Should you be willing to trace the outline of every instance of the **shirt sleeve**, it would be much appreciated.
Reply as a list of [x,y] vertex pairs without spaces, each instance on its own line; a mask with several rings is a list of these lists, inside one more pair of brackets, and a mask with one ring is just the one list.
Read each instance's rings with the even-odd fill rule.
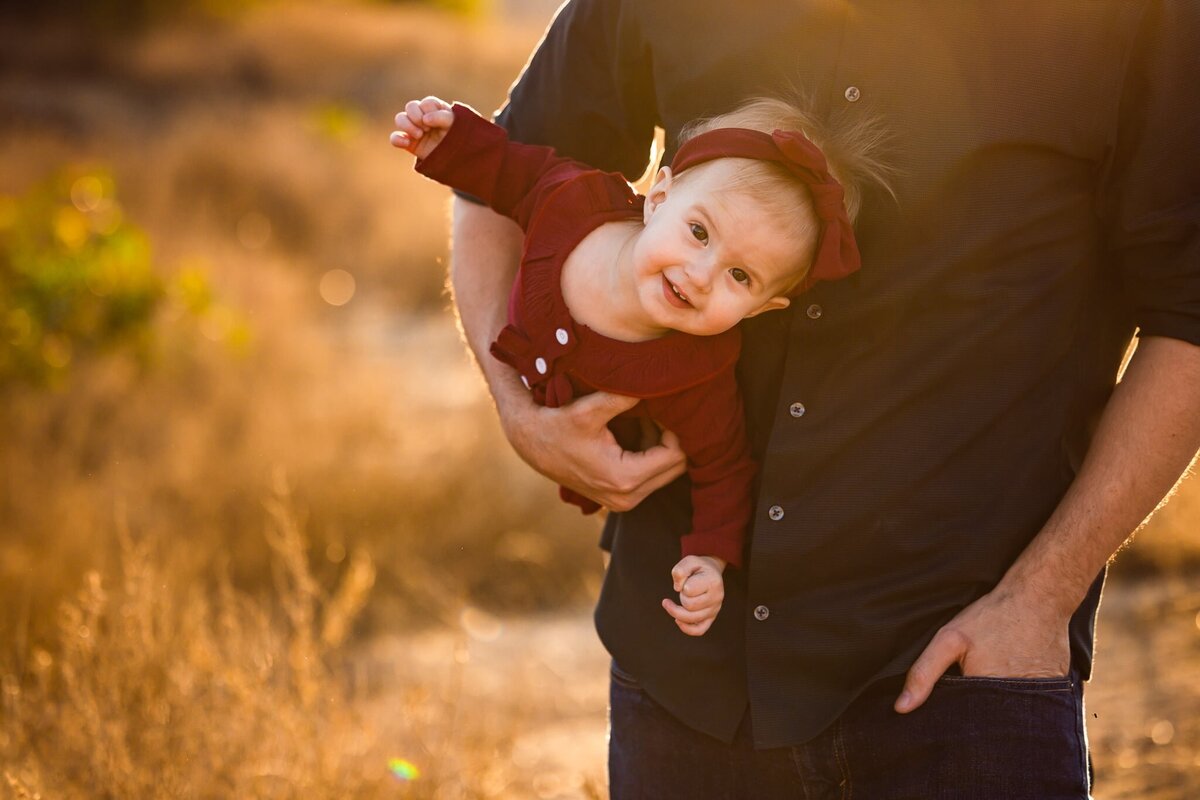
[[558,187],[575,176],[592,170],[586,165],[558,155],[549,147],[510,142],[504,129],[480,117],[468,107],[457,103],[453,105],[454,121],[446,136],[428,156],[417,161],[415,167],[418,172],[442,183],[475,196],[498,212],[513,219],[526,230],[534,216]]
[[573,0],[563,5],[514,86],[496,119],[516,141],[553,146],[560,153],[606,171],[618,171],[631,181],[638,179],[647,166],[657,115],[649,47],[641,33],[636,8],[639,0]]
[[1200,104],[1194,101],[1200,80],[1200,3],[1155,1],[1147,4],[1136,43],[1128,63],[1113,154],[1105,184],[1104,222],[1134,319],[1142,335],[1166,336],[1200,344],[1200,147]]
[[681,538],[682,555],[705,555],[721,557],[732,566],[740,566],[743,561],[745,536],[752,508],[752,486],[756,469],[749,450],[740,395],[732,364],[712,378],[698,385],[668,397],[645,399],[647,410],[654,420],[677,435],[688,460],[688,475],[691,482],[692,524],[690,532]]

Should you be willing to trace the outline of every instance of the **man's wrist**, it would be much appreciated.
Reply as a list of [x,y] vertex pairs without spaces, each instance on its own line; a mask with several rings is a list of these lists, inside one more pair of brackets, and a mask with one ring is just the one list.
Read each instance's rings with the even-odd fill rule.
[[1047,558],[1039,560],[1036,548],[1034,552],[1027,551],[1007,572],[994,591],[1000,598],[1013,600],[1036,615],[1049,618],[1068,619],[1073,615],[1083,601],[1095,575],[1084,576],[1077,563],[1065,563]]
[[510,443],[523,455],[528,444],[526,432],[530,415],[536,411],[538,407],[534,401],[531,392],[525,388],[511,368],[501,364],[496,364],[485,371],[485,377],[503,430]]

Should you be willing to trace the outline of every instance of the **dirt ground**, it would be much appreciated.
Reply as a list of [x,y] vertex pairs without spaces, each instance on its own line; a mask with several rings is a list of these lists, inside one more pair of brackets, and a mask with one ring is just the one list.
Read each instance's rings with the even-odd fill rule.
[[[459,734],[513,725],[510,750],[498,755],[495,777],[483,789],[495,797],[535,797],[546,800],[605,796],[607,656],[594,635],[589,608],[545,616],[500,621],[468,608],[463,613],[461,631],[376,640],[364,655],[377,687],[365,700],[378,716],[399,700],[387,688],[414,685],[440,686],[441,694],[463,718]],[[1200,594],[1181,579],[1116,578],[1107,588],[1101,614],[1096,672],[1085,694],[1088,733],[1096,771],[1095,800],[1180,800],[1200,796],[1200,687],[1195,683],[1200,654]]]
[[1170,800],[1200,797],[1200,687],[1196,680],[1200,659],[1200,595],[1194,581],[1178,576],[1152,579],[1120,580],[1111,583],[1104,596],[1098,630],[1096,671],[1085,696],[1088,730],[1096,772],[1096,800]]

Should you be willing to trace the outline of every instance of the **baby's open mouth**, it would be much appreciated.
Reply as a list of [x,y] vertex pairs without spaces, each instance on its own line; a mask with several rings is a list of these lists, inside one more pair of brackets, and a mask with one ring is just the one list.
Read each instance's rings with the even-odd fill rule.
[[691,305],[690,301],[686,295],[680,290],[669,280],[664,275],[663,279],[672,294],[682,303],[689,306]]

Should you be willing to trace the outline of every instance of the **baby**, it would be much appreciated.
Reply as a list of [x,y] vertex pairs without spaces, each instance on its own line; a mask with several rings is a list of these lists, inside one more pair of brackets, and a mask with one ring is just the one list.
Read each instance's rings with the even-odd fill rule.
[[[549,148],[510,142],[504,130],[461,105],[430,97],[409,103],[397,117],[391,143],[416,155],[418,172],[481,199],[525,230],[525,248],[509,302],[509,323],[492,345],[492,355],[514,368],[539,405],[560,406],[597,389],[643,399],[610,425],[622,446],[636,450],[643,417],[675,435],[688,460],[692,507],[692,530],[681,538],[682,557],[670,575],[680,601],[664,598],[661,604],[685,634],[700,636],[710,628],[724,600],[723,569],[742,564],[745,533],[753,506],[751,487],[756,467],[750,457],[734,370],[740,347],[738,321],[789,305],[789,299],[818,281],[842,278],[858,269],[860,260],[850,221],[858,205],[858,191],[833,177],[850,175],[850,168],[827,164],[826,155],[802,131],[816,128],[800,111],[779,100],[759,99],[729,114],[690,125],[670,167],[661,168],[646,196],[638,196],[623,178],[562,157]],[[600,506],[562,486],[561,496],[591,514]],[[865,147],[853,154],[845,162],[869,173],[872,163]]]

